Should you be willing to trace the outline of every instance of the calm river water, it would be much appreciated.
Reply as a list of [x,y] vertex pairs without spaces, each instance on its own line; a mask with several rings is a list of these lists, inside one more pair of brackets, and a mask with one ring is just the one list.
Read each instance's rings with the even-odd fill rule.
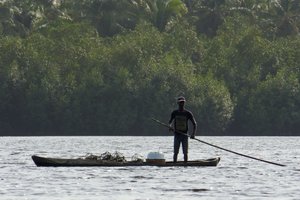
[[[206,199],[238,199],[300,199],[300,191],[299,187],[300,179],[300,137],[197,137],[210,143],[245,154],[271,161],[288,165],[286,168],[246,158],[210,147],[195,140],[190,141],[189,154],[190,159],[212,158],[220,155],[221,161],[217,167],[205,167],[201,168],[187,167],[170,167],[166,168],[152,167],[120,167],[114,168],[102,167],[82,167],[72,168],[36,167],[31,159],[32,154],[44,156],[71,158],[84,156],[88,153],[99,155],[107,151],[111,152],[120,151],[128,160],[136,153],[146,157],[150,151],[160,151],[164,153],[167,160],[172,160],[172,137],[0,137],[0,200],[85,200],[144,199]],[[181,154],[178,160],[182,160]]]

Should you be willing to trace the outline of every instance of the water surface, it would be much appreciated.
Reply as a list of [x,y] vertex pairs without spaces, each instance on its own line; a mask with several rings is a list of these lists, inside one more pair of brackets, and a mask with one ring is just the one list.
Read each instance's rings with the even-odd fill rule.
[[[140,167],[118,167],[114,168],[104,167],[76,167],[72,168],[62,167],[36,167],[31,159],[31,155],[71,158],[85,156],[88,152],[99,155],[107,151],[111,152],[120,151],[129,161],[136,152],[145,157],[150,151],[162,151],[168,161],[172,159],[172,137],[0,137],[0,144],[0,200],[75,200],[80,199],[89,200],[110,199],[108,200],[121,199],[238,199],[300,199],[299,187],[300,177],[299,163],[300,159],[300,138],[296,137],[198,137],[203,140],[228,149],[263,159],[288,165],[285,167],[281,167],[246,158],[211,147],[194,140],[190,141],[189,154],[190,159],[210,158],[220,156],[221,160],[217,167],[205,167],[201,168],[189,167],[168,167],[164,168],[144,166]],[[181,154],[179,160],[183,159]]]

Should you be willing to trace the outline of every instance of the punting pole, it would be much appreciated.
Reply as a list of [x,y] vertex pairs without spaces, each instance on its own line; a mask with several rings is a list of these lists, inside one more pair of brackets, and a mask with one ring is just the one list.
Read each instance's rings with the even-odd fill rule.
[[[240,153],[227,149],[224,148],[210,143],[204,141],[196,138],[193,139],[195,140],[208,145],[225,151],[238,155],[252,159],[263,162],[275,165],[285,167],[283,166],[287,166],[286,165],[265,160],[261,159],[251,156]],[[164,123],[159,121],[159,120],[152,118],[152,120],[163,126],[167,127],[173,130],[174,130],[173,128],[168,125]],[[189,136],[190,136],[189,134],[178,131],[175,132],[177,132],[184,135]]]

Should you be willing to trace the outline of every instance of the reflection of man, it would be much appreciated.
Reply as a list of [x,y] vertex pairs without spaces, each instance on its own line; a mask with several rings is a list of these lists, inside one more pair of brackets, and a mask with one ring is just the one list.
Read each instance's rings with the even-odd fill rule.
[[173,161],[177,163],[177,157],[179,152],[180,144],[181,142],[184,156],[184,161],[187,162],[188,160],[188,137],[189,136],[185,135],[188,131],[188,120],[192,121],[193,127],[193,131],[190,137],[194,139],[197,126],[196,122],[193,115],[190,111],[184,109],[185,102],[185,98],[181,96],[177,99],[178,109],[173,111],[171,114],[171,117],[169,121],[169,126],[172,127],[173,120],[174,122],[174,150]]

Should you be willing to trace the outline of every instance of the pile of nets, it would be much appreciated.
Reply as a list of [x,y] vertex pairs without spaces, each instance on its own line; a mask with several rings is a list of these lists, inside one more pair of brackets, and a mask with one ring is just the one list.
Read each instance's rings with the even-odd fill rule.
[[[84,157],[84,159],[93,160],[101,160],[105,161],[120,162],[127,162],[127,161],[124,155],[121,153],[117,151],[113,153],[111,153],[107,151],[98,156],[99,155],[96,155],[89,153]],[[142,156],[138,154],[134,154],[131,158],[131,162],[143,162],[144,160]]]

